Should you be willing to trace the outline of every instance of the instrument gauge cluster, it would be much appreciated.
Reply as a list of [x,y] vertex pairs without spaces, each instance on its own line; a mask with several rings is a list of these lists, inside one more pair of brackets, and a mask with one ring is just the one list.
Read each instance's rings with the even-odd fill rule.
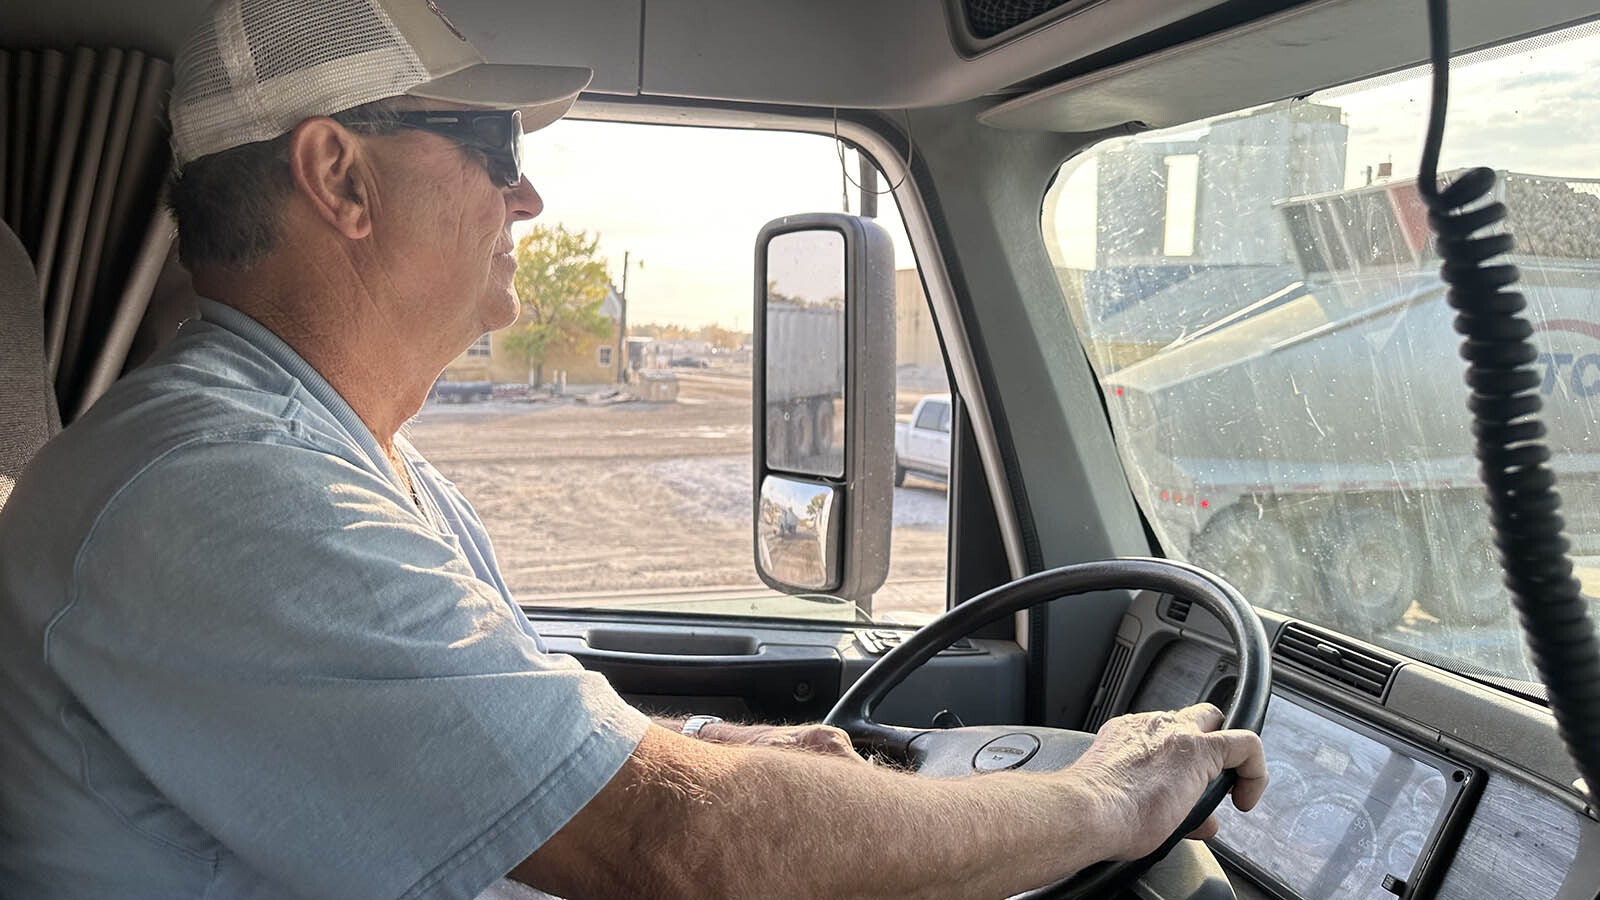
[[1430,851],[1437,844],[1448,815],[1475,774],[1461,765],[1361,725],[1326,707],[1278,688],[1274,693],[1262,733],[1272,778],[1259,806],[1243,815],[1226,802],[1217,811],[1223,827],[1215,842],[1220,852],[1285,897],[1327,900],[1386,900],[1407,895]]

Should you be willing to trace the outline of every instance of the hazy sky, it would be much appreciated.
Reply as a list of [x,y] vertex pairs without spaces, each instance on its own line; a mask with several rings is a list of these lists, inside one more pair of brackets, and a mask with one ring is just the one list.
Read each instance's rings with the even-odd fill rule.
[[[1600,27],[1589,25],[1459,60],[1452,68],[1451,99],[1440,165],[1441,170],[1482,165],[1527,174],[1600,180],[1600,64]],[[1366,84],[1359,83],[1312,95],[1308,101],[1341,107],[1347,127],[1346,187],[1366,183],[1366,167],[1392,161],[1396,178],[1414,177],[1418,170],[1428,108],[1429,70],[1423,67]],[[1094,261],[1095,166],[1093,150],[1070,163],[1070,173],[1061,180],[1050,248],[1058,264],[1089,269]],[[1193,206],[1193,198],[1169,197],[1169,207]],[[1170,130],[1197,138],[1205,129],[1189,126]],[[1155,132],[1128,140],[1154,139]],[[1587,189],[1600,192],[1600,184]]]
[[[614,283],[621,284],[624,252],[629,253],[629,321],[700,325],[714,322],[744,331],[750,327],[754,298],[754,244],[759,229],[771,219],[801,213],[843,211],[838,146],[831,137],[806,134],[563,121],[529,136],[524,147],[524,167],[546,204],[540,220],[600,234],[600,250],[609,261]],[[892,197],[880,197],[878,221],[895,236],[898,268],[912,266],[910,247]],[[854,152],[845,154],[848,171],[855,178],[858,166]],[[858,190],[850,188],[851,212],[857,212]]]
[[[834,139],[819,135],[563,121],[527,137],[524,166],[546,203],[542,220],[599,234],[601,251],[609,260],[614,281],[621,283],[624,251],[630,252],[630,321],[749,328],[753,301],[753,249],[756,232],[769,220],[794,213],[842,210],[841,169]],[[1537,174],[1600,178],[1600,64],[1600,36],[1587,27],[1584,37],[1454,68],[1451,111],[1441,166],[1486,165]],[[1392,160],[1397,178],[1415,174],[1425,121],[1426,69],[1376,87],[1339,89],[1310,99],[1344,108],[1349,129],[1347,183],[1364,183],[1366,166]],[[1064,180],[1056,227],[1062,262],[1081,266],[1093,259],[1093,165]],[[912,266],[910,248],[892,198],[883,197],[879,221],[895,235],[898,267]],[[853,177],[857,160],[846,153],[846,168]],[[851,212],[859,194],[850,188]]]

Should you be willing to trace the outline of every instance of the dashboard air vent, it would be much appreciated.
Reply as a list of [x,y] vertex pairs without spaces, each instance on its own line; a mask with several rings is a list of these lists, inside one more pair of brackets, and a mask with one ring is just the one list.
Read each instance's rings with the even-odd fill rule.
[[1110,653],[1102,679],[1089,712],[1085,730],[1094,733],[1111,717],[1111,707],[1120,686],[1125,676],[1133,654],[1133,645],[1117,638]]
[[1296,623],[1289,623],[1280,634],[1274,649],[1274,657],[1279,661],[1376,698],[1382,698],[1398,661],[1369,649],[1361,648],[1345,640],[1312,630]]
[[1174,596],[1167,599],[1166,618],[1175,623],[1184,623],[1187,619],[1192,606],[1192,601]]

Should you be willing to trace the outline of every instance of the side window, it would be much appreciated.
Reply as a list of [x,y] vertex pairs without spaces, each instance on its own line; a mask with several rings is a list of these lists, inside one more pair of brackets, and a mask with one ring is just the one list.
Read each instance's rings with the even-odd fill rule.
[[916,428],[924,430],[940,430],[942,404],[931,402],[924,405],[915,423]]
[[[866,609],[771,591],[755,571],[751,498],[753,246],[765,222],[792,213],[840,210],[841,159],[833,138],[807,134],[564,121],[526,137],[528,175],[546,203],[540,218],[514,227],[522,317],[473,346],[445,372],[437,396],[411,424],[411,440],[471,501],[487,525],[507,585],[523,605],[860,621],[864,614],[880,622],[924,622],[946,606],[947,449],[921,451],[941,460],[895,490],[890,576]],[[878,220],[895,237],[898,414],[907,419],[922,397],[946,393],[945,365],[918,272],[892,197],[884,196]],[[451,379],[474,382],[474,390],[453,389]],[[846,152],[846,169],[853,180],[858,162]]]

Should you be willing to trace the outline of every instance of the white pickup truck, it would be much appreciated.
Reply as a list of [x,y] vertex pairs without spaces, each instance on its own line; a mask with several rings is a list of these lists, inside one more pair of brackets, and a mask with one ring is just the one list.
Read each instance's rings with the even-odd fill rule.
[[902,486],[908,470],[943,481],[948,479],[951,450],[950,436],[952,416],[950,394],[925,395],[916,405],[909,422],[896,423],[896,459],[894,485]]

